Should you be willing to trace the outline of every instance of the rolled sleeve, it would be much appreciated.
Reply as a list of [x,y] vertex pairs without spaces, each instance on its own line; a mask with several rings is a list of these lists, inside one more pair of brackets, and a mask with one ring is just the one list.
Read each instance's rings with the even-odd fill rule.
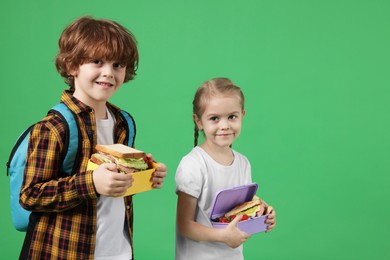
[[201,165],[197,161],[190,157],[186,155],[181,161],[177,169],[175,178],[176,184],[176,192],[180,191],[190,195],[198,199],[202,191],[203,179],[203,171]]

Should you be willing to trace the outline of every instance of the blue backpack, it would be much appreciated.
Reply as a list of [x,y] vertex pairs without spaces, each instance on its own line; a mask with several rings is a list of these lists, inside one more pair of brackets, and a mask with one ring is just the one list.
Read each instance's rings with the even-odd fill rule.
[[[23,179],[28,147],[28,140],[32,129],[34,125],[31,125],[19,136],[11,152],[7,165],[7,174],[10,178],[10,190],[12,221],[15,228],[19,231],[26,231],[27,229],[31,212],[26,210],[20,205],[19,200],[20,192]],[[79,141],[79,134],[78,125],[73,114],[67,106],[63,103],[59,103],[52,108],[50,112],[55,113],[61,117],[67,122],[68,128],[68,132],[67,134],[68,138],[65,144],[67,147],[61,168],[66,174],[71,175],[73,168],[77,165],[76,160],[79,151],[78,147]],[[128,146],[133,146],[136,131],[134,121],[130,114],[125,111],[121,110],[121,114],[127,124],[129,136],[128,142]]]

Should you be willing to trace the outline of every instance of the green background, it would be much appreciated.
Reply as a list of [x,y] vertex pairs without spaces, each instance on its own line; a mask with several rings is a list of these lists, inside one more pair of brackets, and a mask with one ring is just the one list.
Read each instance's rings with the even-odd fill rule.
[[1,1],[0,45],[1,105],[2,120],[1,127],[0,162],[4,171],[0,178],[0,251],[2,259],[17,259],[24,235],[12,228],[9,204],[9,180],[5,172],[5,165],[14,142],[24,128],[42,118],[50,107],[58,101],[62,90],[66,88],[54,66],[58,38],[65,26],[81,15],[113,19],[130,29],[138,39],[140,55],[138,75],[135,80],[124,85],[111,101],[132,113],[138,125],[137,147],[153,154],[156,159],[168,165],[169,171],[163,189],[137,195],[135,199],[135,247],[137,259],[173,259],[176,200],[174,180],[175,170],[181,158],[193,147],[193,126],[191,115],[193,93],[204,80],[221,76],[229,77],[242,88],[246,96],[247,113],[240,138],[234,144],[234,148],[246,155],[251,160],[254,180],[259,183],[259,195],[276,208],[278,224],[274,231],[255,235],[245,243],[245,259],[390,259],[389,245],[390,151],[390,92],[389,88],[390,34],[390,0],[329,0],[323,1],[285,0],[219,1],[205,0],[185,1],[177,0],[153,1],[149,0],[135,1],[128,0],[100,1],[72,0],[20,1]]

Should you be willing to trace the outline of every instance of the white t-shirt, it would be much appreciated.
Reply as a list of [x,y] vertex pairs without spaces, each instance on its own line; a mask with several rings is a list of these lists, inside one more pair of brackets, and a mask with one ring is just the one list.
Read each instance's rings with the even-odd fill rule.
[[[125,226],[125,204],[123,198],[106,197],[101,195],[98,199],[97,204],[97,222],[96,241],[94,259],[99,260],[127,260],[132,259],[132,253],[129,235]],[[97,132],[97,144],[114,144],[113,135],[114,124],[115,122],[111,113],[107,109],[108,119],[102,120],[98,119],[96,120]]]
[[[251,183],[251,168],[248,159],[243,155],[233,150],[234,156],[234,160],[232,164],[228,166],[222,165],[213,160],[203,149],[198,146],[192,149],[190,153],[183,157],[178,167],[175,178],[176,184],[176,191],[180,191],[188,194],[198,199],[196,212],[196,222],[208,227],[212,227],[209,216],[214,198],[218,191],[228,188]],[[238,260],[243,258],[243,246],[233,249],[223,243],[190,240],[180,235],[176,226],[176,260],[206,260],[211,259]]]

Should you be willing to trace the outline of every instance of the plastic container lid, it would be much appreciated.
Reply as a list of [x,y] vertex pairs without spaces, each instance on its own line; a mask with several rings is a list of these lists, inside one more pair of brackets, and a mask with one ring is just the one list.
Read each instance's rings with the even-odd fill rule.
[[252,200],[258,189],[258,183],[251,183],[251,184],[233,187],[234,188],[225,189],[218,192],[214,199],[214,200],[210,216],[212,220],[213,219],[221,216],[236,206],[245,202]]

